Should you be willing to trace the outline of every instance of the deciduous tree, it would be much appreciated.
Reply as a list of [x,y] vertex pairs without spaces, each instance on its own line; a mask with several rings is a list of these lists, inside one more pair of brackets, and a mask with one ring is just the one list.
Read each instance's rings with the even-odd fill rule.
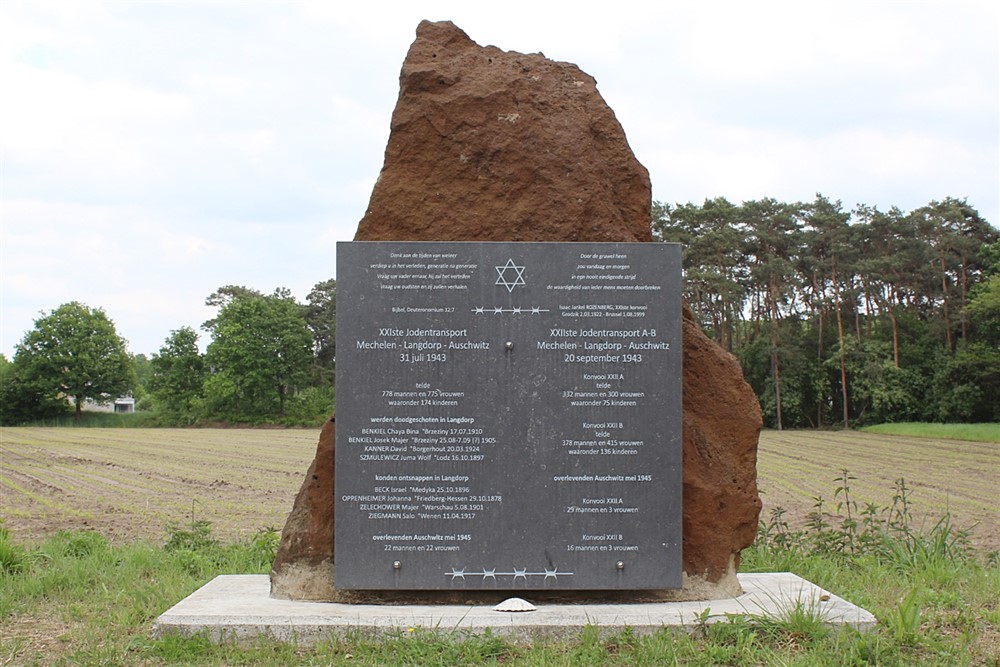
[[306,381],[312,359],[313,337],[302,314],[302,308],[282,290],[270,296],[237,295],[222,306],[218,316],[206,324],[213,337],[205,356],[213,374],[206,383],[206,398],[218,415],[226,418],[257,419],[284,415],[286,399]]
[[31,390],[41,399],[51,400],[61,397],[72,397],[76,407],[75,420],[79,420],[84,401],[88,399],[98,402],[107,402],[130,391],[134,383],[133,365],[124,339],[118,335],[113,323],[101,309],[92,309],[79,302],[70,302],[61,306],[35,321],[34,329],[26,333],[16,350],[14,359],[15,371],[25,391]]
[[194,417],[196,403],[202,395],[205,376],[205,360],[198,347],[198,335],[190,326],[171,331],[158,353],[152,356],[149,387],[157,403],[171,416],[189,419]]
[[307,324],[313,335],[313,345],[316,363],[319,369],[323,384],[328,384],[332,379],[332,372],[335,364],[336,350],[335,342],[336,328],[336,279],[329,279],[317,283],[308,294],[304,314]]

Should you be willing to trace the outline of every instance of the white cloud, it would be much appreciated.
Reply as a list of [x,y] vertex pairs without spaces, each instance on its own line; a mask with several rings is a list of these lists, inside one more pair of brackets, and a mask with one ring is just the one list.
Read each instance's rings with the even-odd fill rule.
[[275,135],[271,129],[258,129],[252,131],[234,134],[223,134],[218,137],[221,144],[235,150],[240,156],[254,166],[260,166],[275,146]]
[[148,130],[143,124],[173,122],[191,113],[191,102],[183,96],[140,88],[121,81],[86,81],[72,75],[32,67],[18,63],[6,62],[0,70],[6,101],[0,110],[0,120],[5,126],[5,147],[19,157],[30,157],[33,153],[77,148],[91,152],[118,133],[140,126],[140,130]]
[[302,299],[313,284],[334,275],[334,243],[352,238],[382,163],[401,62],[420,19],[451,19],[479,43],[574,62],[598,79],[599,88],[620,119],[634,151],[650,171],[656,198],[666,201],[700,201],[704,197],[810,199],[817,190],[836,200],[912,208],[949,195],[966,197],[992,222],[998,223],[998,9],[987,1],[901,3],[872,1],[660,3],[510,2],[499,5],[463,2],[334,3],[323,1],[299,3],[0,3],[0,161],[0,254],[2,258],[2,352],[9,352],[37,314],[74,298],[107,309],[137,351],[153,352],[172,328],[199,324],[210,315],[202,299],[223,283],[245,284],[266,291],[286,285]]

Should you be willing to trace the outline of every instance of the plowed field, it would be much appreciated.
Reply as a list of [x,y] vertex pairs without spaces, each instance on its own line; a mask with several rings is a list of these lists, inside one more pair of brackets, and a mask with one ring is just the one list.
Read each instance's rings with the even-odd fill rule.
[[115,540],[142,538],[161,540],[170,526],[189,524],[193,519],[211,521],[216,537],[233,538],[253,533],[268,525],[280,530],[316,448],[319,430],[192,429],[4,428],[0,434],[0,516],[19,539],[33,539],[65,529],[95,529]]
[[[169,526],[201,519],[211,521],[215,535],[228,539],[247,535],[266,525],[280,529],[315,451],[319,430],[74,429],[7,428],[0,430],[0,517],[20,540],[31,540],[65,529],[96,529],[114,540],[163,539]],[[960,527],[974,526],[976,544],[989,549],[1000,549],[1000,444],[865,434],[796,431],[762,433],[758,469],[765,519],[771,507],[782,506],[793,524],[804,520],[818,495],[832,508],[839,472],[846,468],[853,477],[853,495],[862,508],[867,501],[885,507],[892,502],[894,480],[904,478],[910,488],[913,511],[919,517],[937,517],[949,510]]]
[[868,501],[884,508],[892,504],[895,480],[903,479],[910,490],[911,512],[928,528],[948,511],[956,527],[973,529],[973,543],[993,551],[1000,548],[1000,443],[990,443],[852,432],[770,431],[762,434],[759,447],[758,476],[764,507],[762,518],[766,520],[771,509],[780,505],[799,524],[811,510],[816,497],[822,496],[829,511],[836,508],[835,492],[841,471],[846,469],[854,479],[850,481],[852,497],[862,509]]

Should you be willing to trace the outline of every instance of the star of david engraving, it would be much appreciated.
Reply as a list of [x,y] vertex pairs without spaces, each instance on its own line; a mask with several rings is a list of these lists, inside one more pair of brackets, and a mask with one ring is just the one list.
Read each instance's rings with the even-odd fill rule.
[[504,285],[508,290],[508,292],[512,292],[515,286],[522,286],[526,284],[523,276],[525,267],[515,265],[512,259],[508,259],[508,262],[503,266],[499,266],[495,267],[498,274],[496,285]]

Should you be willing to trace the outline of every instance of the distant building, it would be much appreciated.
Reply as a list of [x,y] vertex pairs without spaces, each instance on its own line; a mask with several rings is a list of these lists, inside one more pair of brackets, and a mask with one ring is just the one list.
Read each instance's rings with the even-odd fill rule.
[[116,413],[135,413],[135,399],[131,397],[121,397],[116,399],[113,406],[113,411]]
[[[82,410],[88,412],[123,413],[135,413],[135,399],[130,396],[117,397],[113,402],[98,403],[88,398],[84,400]],[[67,399],[71,405],[75,403],[71,396]]]

